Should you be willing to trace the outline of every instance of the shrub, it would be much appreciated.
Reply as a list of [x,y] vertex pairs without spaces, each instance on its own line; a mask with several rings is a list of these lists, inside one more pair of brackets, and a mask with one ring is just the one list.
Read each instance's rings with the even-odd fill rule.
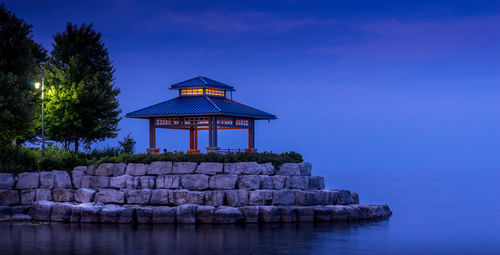
[[64,170],[68,171],[72,170],[75,166],[84,165],[88,165],[90,162],[89,157],[85,153],[79,152],[70,151],[60,147],[50,147],[45,150],[45,157],[41,159],[38,169],[43,170]]
[[131,135],[131,133],[130,133],[120,141],[118,142],[121,149],[121,152],[127,154],[134,154],[136,142]]
[[7,172],[16,173],[30,171],[38,171],[38,165],[41,159],[41,153],[33,149],[17,145],[15,146],[8,144],[0,146],[0,172]]

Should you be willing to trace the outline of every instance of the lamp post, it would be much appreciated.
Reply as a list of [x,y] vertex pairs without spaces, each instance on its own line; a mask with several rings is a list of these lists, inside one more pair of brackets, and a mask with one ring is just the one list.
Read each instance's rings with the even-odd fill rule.
[[[42,149],[41,154],[43,158],[44,156],[45,143],[44,120],[44,69],[42,66],[42,78],[41,82],[42,98]],[[36,81],[35,86],[38,89],[40,87],[40,83]]]

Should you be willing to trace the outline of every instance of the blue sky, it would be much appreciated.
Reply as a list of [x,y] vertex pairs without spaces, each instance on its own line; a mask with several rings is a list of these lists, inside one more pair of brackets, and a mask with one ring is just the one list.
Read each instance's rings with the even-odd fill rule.
[[[116,70],[116,86],[121,89],[120,101],[123,114],[171,98],[177,95],[167,87],[173,83],[201,75],[235,86],[234,99],[277,115],[279,119],[269,123],[262,121],[257,124],[256,145],[259,150],[278,152],[293,150],[301,153],[323,171],[337,170],[360,171],[385,170],[398,171],[403,169],[452,171],[465,170],[497,170],[500,162],[500,1],[221,1],[6,1],[6,7],[34,26],[34,38],[50,50],[53,34],[64,29],[66,22],[93,23],[96,30],[101,32]],[[123,119],[120,123],[120,139],[130,131],[137,141],[137,151],[143,151],[147,145],[147,120]],[[185,150],[189,145],[187,131],[158,130],[157,145],[162,148]],[[222,131],[219,136],[220,147],[242,148],[246,147],[246,133],[242,131]],[[199,139],[201,148],[207,147],[207,134],[201,133]],[[116,140],[109,140],[98,145],[116,145]]]

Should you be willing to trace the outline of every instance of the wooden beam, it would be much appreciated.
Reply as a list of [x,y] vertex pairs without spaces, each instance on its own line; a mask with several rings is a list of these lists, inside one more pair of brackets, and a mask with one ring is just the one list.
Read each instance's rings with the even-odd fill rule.
[[155,119],[153,118],[151,119],[149,119],[149,147],[152,148],[156,148],[156,132]]
[[250,126],[248,129],[248,151],[252,151],[251,152],[255,150],[255,129],[254,120],[249,120],[249,124]]

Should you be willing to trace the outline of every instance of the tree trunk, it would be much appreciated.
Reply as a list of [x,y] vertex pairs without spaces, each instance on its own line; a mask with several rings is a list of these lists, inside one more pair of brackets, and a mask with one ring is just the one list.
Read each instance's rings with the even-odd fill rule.
[[78,152],[79,142],[79,141],[77,138],[75,141],[75,152]]

